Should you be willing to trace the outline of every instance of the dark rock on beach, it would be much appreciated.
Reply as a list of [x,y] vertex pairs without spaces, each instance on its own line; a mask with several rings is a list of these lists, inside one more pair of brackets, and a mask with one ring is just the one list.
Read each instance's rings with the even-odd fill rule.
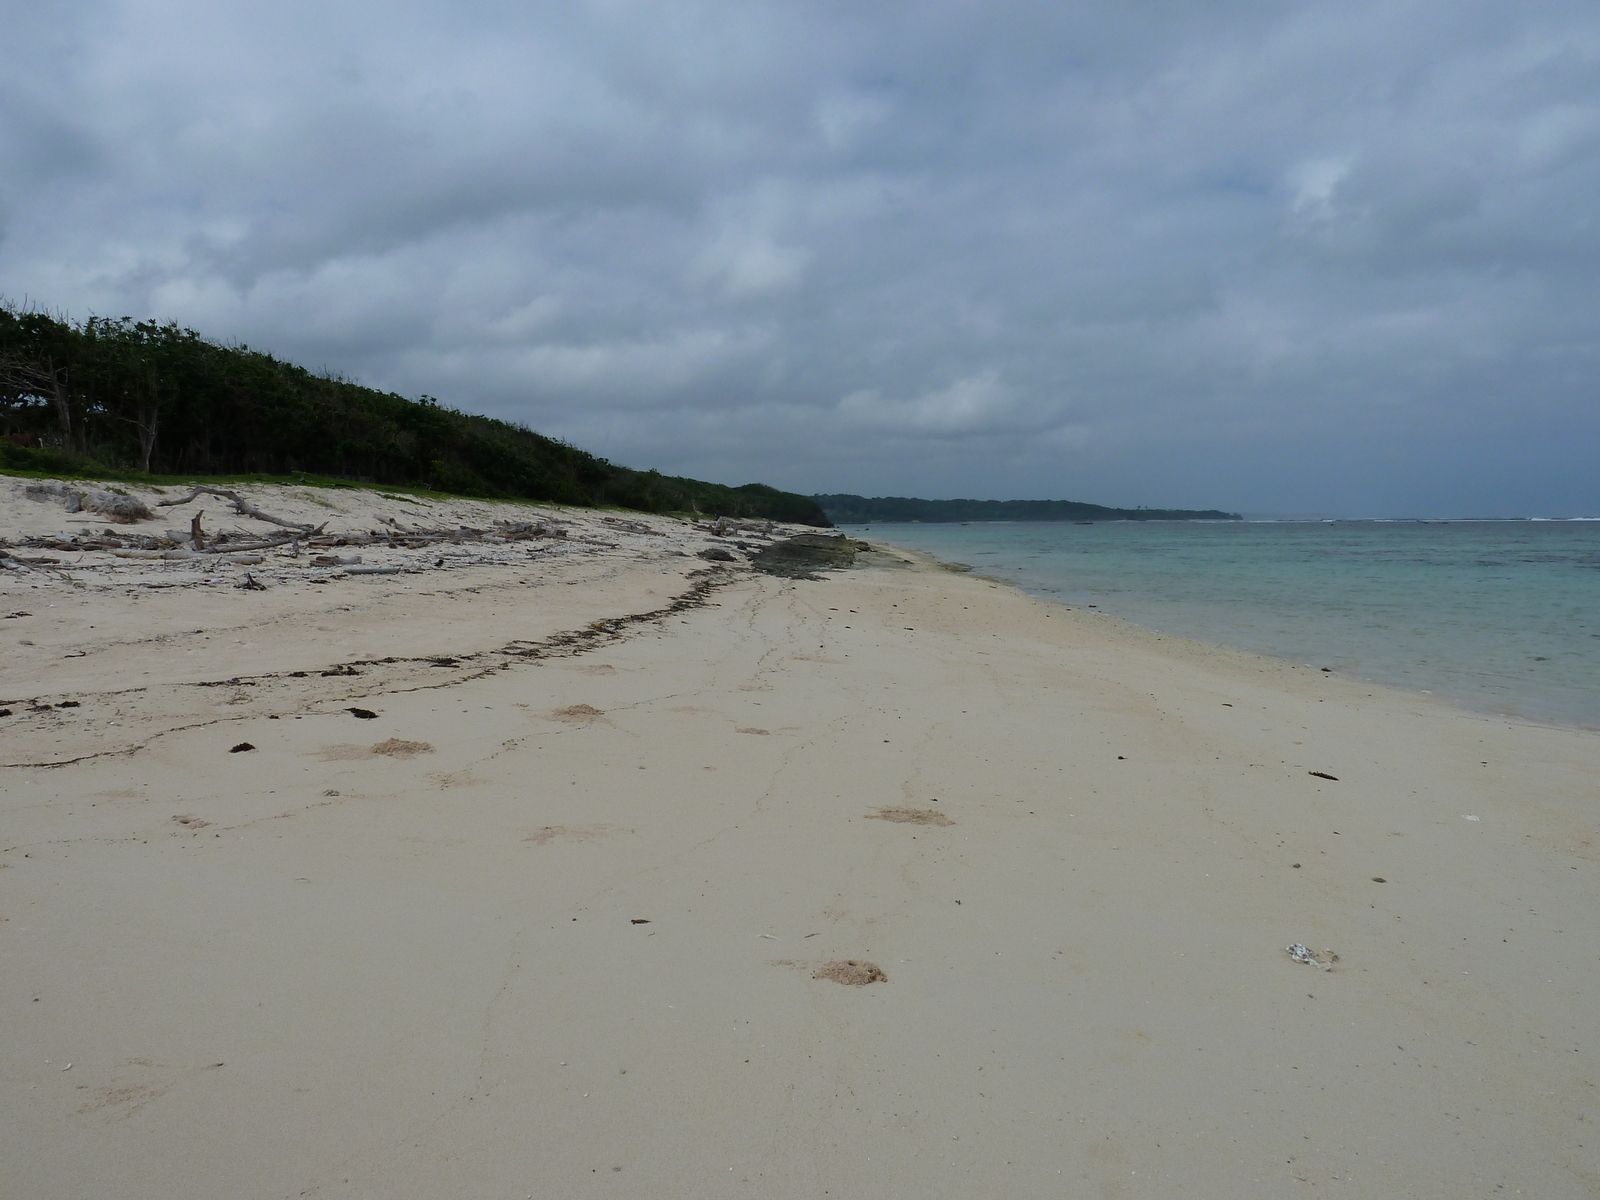
[[751,558],[754,569],[770,574],[792,578],[816,578],[816,570],[848,567],[853,565],[859,550],[867,548],[866,544],[843,535],[801,534],[762,548]]

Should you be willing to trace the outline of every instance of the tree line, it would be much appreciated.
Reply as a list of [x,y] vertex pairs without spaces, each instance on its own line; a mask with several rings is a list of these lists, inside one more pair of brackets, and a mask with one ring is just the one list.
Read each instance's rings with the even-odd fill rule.
[[98,316],[76,323],[49,314],[0,305],[0,466],[51,471],[109,468],[158,475],[313,474],[468,495],[772,519],[823,526],[830,522],[811,498],[756,484],[733,487],[623,467],[517,424],[465,413],[427,396],[414,400],[301,367],[245,345],[221,345],[177,324]]
[[845,494],[812,496],[832,521],[843,524],[860,524],[874,522],[909,522],[942,523],[994,521],[1054,521],[1241,520],[1241,514],[1215,510],[1195,510],[1109,507],[1063,500],[1019,500],[1005,501],[964,499],[932,500],[904,497],[867,497]]

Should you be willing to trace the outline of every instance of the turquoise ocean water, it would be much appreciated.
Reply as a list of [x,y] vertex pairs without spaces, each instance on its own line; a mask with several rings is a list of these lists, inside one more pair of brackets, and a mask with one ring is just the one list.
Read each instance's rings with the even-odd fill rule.
[[1587,728],[1600,728],[1600,521],[1424,522],[1333,522],[879,524],[849,527],[850,532],[970,565],[978,572],[1072,606],[1092,606],[1149,628],[1334,669],[1351,677],[1428,692],[1474,709]]

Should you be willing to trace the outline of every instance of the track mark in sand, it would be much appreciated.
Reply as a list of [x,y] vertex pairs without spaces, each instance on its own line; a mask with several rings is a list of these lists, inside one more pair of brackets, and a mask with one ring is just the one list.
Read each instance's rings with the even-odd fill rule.
[[825,979],[847,986],[864,986],[877,982],[888,982],[887,974],[876,964],[865,960],[833,960],[822,965],[813,972],[813,979]]
[[882,807],[876,813],[868,814],[866,819],[876,819],[899,823],[909,823],[926,826],[950,826],[956,823],[938,810],[921,809],[904,806]]
[[115,1115],[121,1117],[130,1116],[168,1092],[172,1085],[151,1085],[146,1084],[120,1087],[107,1087],[95,1089],[93,1098],[80,1105],[75,1111],[76,1115],[87,1115],[109,1109],[121,1109]]
[[[126,1118],[163,1096],[188,1077],[225,1067],[225,1062],[216,1062],[199,1067],[180,1068],[178,1078],[170,1078],[163,1082],[129,1084],[118,1086],[108,1086],[92,1089],[91,1096],[75,1110],[75,1115],[83,1116],[111,1110],[108,1115],[115,1119]],[[148,1059],[138,1058],[128,1060],[128,1065],[145,1069],[161,1069],[160,1065]]]
[[349,744],[337,744],[323,747],[316,756],[323,761],[340,761],[364,759],[371,756],[370,747]]
[[[707,606],[711,592],[749,577],[716,567],[708,567],[690,572],[685,579],[691,586],[663,607],[591,623],[584,628],[557,632],[541,639],[512,641],[497,649],[449,655],[463,664],[485,662],[485,666],[447,680],[421,683],[390,682],[370,677],[362,678],[359,691],[343,697],[327,696],[322,699],[333,702],[372,695],[399,695],[458,686],[513,667],[516,663],[575,657],[624,640],[635,630],[680,613]],[[315,676],[362,676],[356,667],[420,666],[431,669],[438,654],[414,657],[359,660],[329,670],[273,672],[218,681],[178,682],[167,686],[175,692],[197,687],[252,686],[265,682],[303,679]],[[111,749],[100,749],[49,761],[0,762],[0,767],[26,769],[54,769],[96,759],[133,755],[147,748],[156,738],[239,719],[229,717],[197,720],[176,719],[172,725],[152,730],[144,740]],[[99,698],[151,691],[146,686],[94,694]],[[163,644],[167,636],[145,640]]]
[[580,673],[591,675],[602,675],[613,674],[616,672],[616,668],[610,664],[604,663],[600,663],[581,666],[577,669]]
[[182,826],[193,829],[197,829],[209,826],[211,822],[190,814],[174,815],[172,820]]
[[348,744],[337,744],[324,747],[317,755],[323,761],[353,761],[382,756],[405,760],[424,754],[434,752],[434,747],[428,743],[391,738],[383,742],[368,746]]
[[483,785],[488,781],[474,775],[469,771],[445,772],[431,773],[428,777],[438,783],[442,788],[446,788]]
[[552,710],[548,715],[549,719],[557,720],[571,723],[587,723],[601,719],[605,716],[605,711],[586,704],[576,704]]
[[522,840],[539,845],[545,845],[557,839],[579,842],[586,842],[607,836],[614,831],[611,826],[603,825],[572,827],[556,825],[543,827]]
[[827,980],[847,986],[864,986],[878,982],[888,982],[888,976],[877,964],[867,960],[846,959],[824,961],[781,958],[769,960],[769,965],[800,969],[810,969],[812,979]]
[[369,750],[374,755],[380,755],[405,760],[415,757],[421,754],[431,753],[435,750],[431,744],[424,742],[409,741],[396,738],[392,738],[374,745]]
[[742,734],[763,735],[767,735],[771,732],[766,729],[754,727],[741,727],[736,729],[736,732]]

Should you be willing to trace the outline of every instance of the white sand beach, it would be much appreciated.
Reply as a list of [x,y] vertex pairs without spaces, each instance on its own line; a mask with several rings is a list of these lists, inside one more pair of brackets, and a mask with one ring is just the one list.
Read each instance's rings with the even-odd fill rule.
[[[696,552],[735,541],[665,518],[274,487],[240,489],[271,513],[353,531],[543,522],[568,536],[341,550],[397,574],[359,575],[272,548],[258,565],[18,548],[21,534],[100,533],[104,520],[17,497],[0,479],[0,514],[16,568],[0,577],[0,1044],[0,1195],[144,1200],[294,1197],[1285,1197],[1582,1197],[1600,1194],[1600,952],[1600,736],[1474,714],[1301,666],[1151,633],[884,548],[815,581],[774,578]],[[117,532],[187,527],[190,515],[260,530],[212,496]]]

